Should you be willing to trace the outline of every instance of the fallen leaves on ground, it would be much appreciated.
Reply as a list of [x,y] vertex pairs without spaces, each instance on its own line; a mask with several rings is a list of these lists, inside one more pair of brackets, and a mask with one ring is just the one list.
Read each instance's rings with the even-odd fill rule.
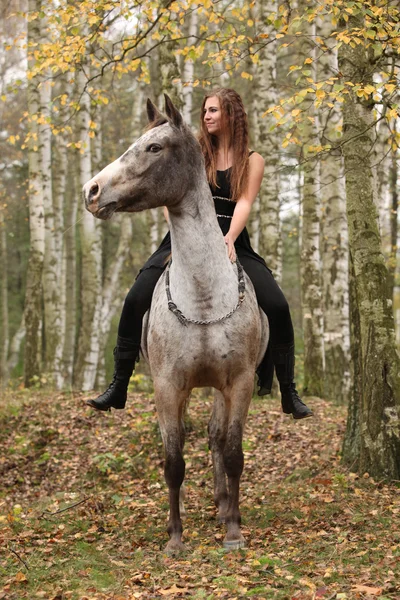
[[298,423],[281,414],[278,400],[254,400],[250,411],[244,439],[245,467],[241,484],[242,527],[248,548],[234,552],[223,551],[224,527],[216,522],[213,502],[211,461],[207,441],[207,424],[213,400],[195,391],[189,408],[190,420],[186,441],[186,511],[183,540],[187,549],[180,557],[169,557],[162,552],[167,540],[168,495],[163,476],[163,452],[152,397],[131,393],[127,410],[103,414],[86,407],[82,395],[21,391],[9,394],[1,409],[0,441],[3,451],[0,461],[0,599],[15,600],[42,598],[57,600],[122,600],[166,598],[263,598],[282,600],[400,599],[400,532],[397,526],[400,512],[400,489],[346,471],[340,464],[340,449],[345,426],[345,409],[317,399],[309,399],[316,416]]

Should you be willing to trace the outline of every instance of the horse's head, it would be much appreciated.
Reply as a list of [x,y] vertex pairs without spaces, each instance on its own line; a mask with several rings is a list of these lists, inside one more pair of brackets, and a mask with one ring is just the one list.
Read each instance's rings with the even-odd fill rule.
[[203,158],[199,144],[182,119],[181,115],[168,96],[165,95],[165,117],[149,99],[147,103],[147,112],[150,124],[148,129],[123,155],[107,166],[83,186],[83,191],[86,207],[96,218],[109,219],[114,212],[134,212],[165,205],[173,208],[197,182],[198,178],[204,174]]

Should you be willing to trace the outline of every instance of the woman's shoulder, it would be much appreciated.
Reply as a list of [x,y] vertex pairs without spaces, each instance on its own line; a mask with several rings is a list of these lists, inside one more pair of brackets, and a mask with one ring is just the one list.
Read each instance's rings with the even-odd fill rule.
[[254,151],[250,151],[249,154],[249,162],[250,166],[254,166],[256,167],[263,168],[265,164],[265,160],[263,158],[258,152]]

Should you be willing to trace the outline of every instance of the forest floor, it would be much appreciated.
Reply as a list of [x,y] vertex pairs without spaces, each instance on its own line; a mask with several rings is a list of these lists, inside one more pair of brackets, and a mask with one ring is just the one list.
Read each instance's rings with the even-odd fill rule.
[[217,523],[213,504],[211,460],[207,447],[207,422],[213,400],[195,392],[190,408],[191,425],[186,444],[187,517],[184,523],[184,541],[188,550],[176,558],[162,552],[168,538],[166,531],[168,500],[163,475],[163,452],[151,395],[131,394],[128,410],[101,414],[84,405],[84,395],[19,391],[6,394],[0,404],[0,599],[97,600],[121,600],[171,598],[217,599],[261,598],[274,599],[400,599],[400,484],[388,486],[365,475],[360,478],[340,465],[340,449],[345,427],[345,409],[317,399],[308,399],[316,417],[298,423],[281,414],[278,400],[253,400],[245,432],[245,467],[241,485],[242,524],[248,548],[229,552],[221,548],[225,528]]

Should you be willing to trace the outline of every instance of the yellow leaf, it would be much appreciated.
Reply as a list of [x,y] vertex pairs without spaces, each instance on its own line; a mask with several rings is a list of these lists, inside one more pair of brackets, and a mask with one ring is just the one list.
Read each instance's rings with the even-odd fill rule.
[[393,84],[389,84],[389,83],[384,85],[385,89],[390,93],[392,93],[396,88],[397,87]]
[[380,596],[382,593],[382,588],[377,587],[373,587],[362,585],[355,585],[352,587],[352,591],[363,594],[366,594],[374,596]]
[[367,94],[371,94],[375,92],[376,90],[376,88],[372,85],[366,85],[364,89]]
[[253,75],[250,74],[246,72],[242,72],[241,75],[242,78],[246,79],[251,80],[253,79]]
[[304,62],[304,64],[311,64],[313,61],[313,59],[311,58],[306,58]]
[[159,593],[163,595],[174,595],[178,594],[182,595],[187,593],[188,589],[189,588],[183,588],[177,587],[175,583],[171,588],[158,590]]
[[318,100],[322,100],[326,95],[325,91],[324,91],[320,89],[318,91],[317,89],[315,93]]
[[291,115],[295,117],[300,114],[301,110],[299,109],[294,109],[293,111],[292,109]]
[[399,116],[397,110],[394,108],[388,111],[386,116],[389,118],[397,118]]

